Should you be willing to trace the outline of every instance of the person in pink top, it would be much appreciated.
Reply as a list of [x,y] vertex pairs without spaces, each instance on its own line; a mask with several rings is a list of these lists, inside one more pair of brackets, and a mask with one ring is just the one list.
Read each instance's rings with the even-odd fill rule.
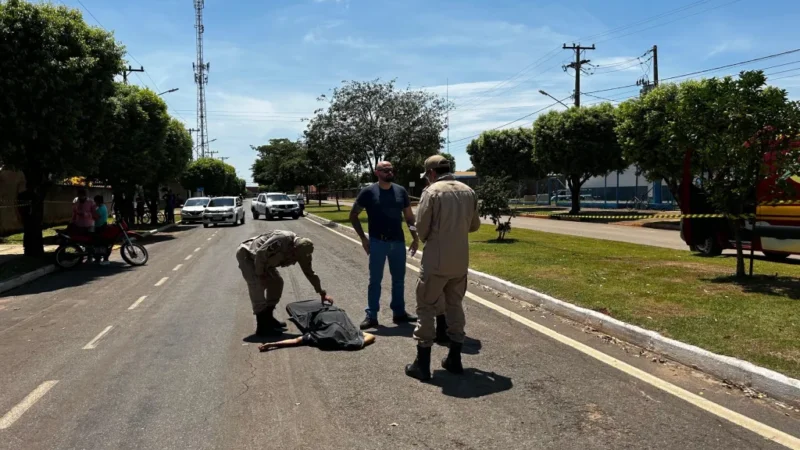
[[79,189],[77,201],[73,203],[73,211],[71,225],[84,231],[88,232],[92,231],[97,216],[95,202],[87,198],[87,194],[85,189]]

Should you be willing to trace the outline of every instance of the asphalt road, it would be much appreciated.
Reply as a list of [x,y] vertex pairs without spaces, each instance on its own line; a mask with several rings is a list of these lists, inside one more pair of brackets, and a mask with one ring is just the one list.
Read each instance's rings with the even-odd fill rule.
[[[367,281],[367,261],[358,245],[308,220],[269,222],[249,219],[245,226],[206,229],[186,226],[157,237],[148,246],[151,261],[144,267],[128,268],[116,254],[110,267],[86,266],[70,272],[61,272],[0,295],[0,449],[419,449],[626,449],[776,449],[794,446],[791,435],[784,445],[764,438],[763,425],[800,438],[800,414],[765,400],[754,400],[690,370],[668,363],[653,362],[651,356],[615,343],[526,305],[471,287],[471,293],[632,366],[723,407],[716,415],[646,382],[472,300],[466,300],[469,337],[464,358],[467,374],[459,377],[437,370],[432,383],[424,384],[403,375],[403,366],[415,357],[411,328],[391,325],[388,307],[388,272],[384,284],[384,307],[376,344],[357,352],[325,352],[306,347],[259,353],[253,339],[254,321],[234,255],[238,243],[251,235],[277,228],[292,230],[315,241],[314,265],[325,287],[356,323],[362,319]],[[282,303],[316,297],[298,267],[280,270],[286,281]],[[416,272],[407,271],[406,296],[413,310],[413,288]],[[439,361],[447,350],[437,346],[433,359]],[[743,424],[736,412],[758,422]]]

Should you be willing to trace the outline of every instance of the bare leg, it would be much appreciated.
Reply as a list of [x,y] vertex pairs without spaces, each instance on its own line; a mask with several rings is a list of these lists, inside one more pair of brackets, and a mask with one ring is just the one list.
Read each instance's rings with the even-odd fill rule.
[[266,343],[259,346],[259,350],[262,352],[280,348],[300,346],[300,345],[304,345],[303,338],[302,336],[294,338],[275,342]]

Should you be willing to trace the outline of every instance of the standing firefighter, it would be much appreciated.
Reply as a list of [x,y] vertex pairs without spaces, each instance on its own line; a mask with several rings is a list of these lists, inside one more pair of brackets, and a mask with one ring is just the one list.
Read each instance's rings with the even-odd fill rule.
[[289,231],[274,230],[246,240],[239,246],[236,255],[242,275],[247,283],[253,311],[257,321],[256,335],[267,336],[281,335],[286,323],[278,320],[274,317],[274,310],[280,299],[283,288],[283,280],[277,270],[278,267],[286,267],[298,263],[307,278],[323,301],[332,301],[321,286],[320,280],[312,268],[313,243],[308,238],[301,238]]
[[406,366],[406,375],[424,381],[430,379],[431,348],[436,338],[436,316],[442,309],[443,300],[447,326],[447,333],[451,341],[448,355],[442,362],[442,367],[453,373],[462,373],[461,353],[464,337],[465,317],[463,307],[463,298],[466,292],[469,257],[468,234],[480,228],[477,197],[474,191],[466,185],[455,180],[450,171],[450,162],[441,155],[434,155],[425,161],[425,177],[431,185],[423,192],[418,208],[416,225],[419,237],[425,244],[416,292],[418,323],[413,335],[417,341],[417,356],[413,363]]

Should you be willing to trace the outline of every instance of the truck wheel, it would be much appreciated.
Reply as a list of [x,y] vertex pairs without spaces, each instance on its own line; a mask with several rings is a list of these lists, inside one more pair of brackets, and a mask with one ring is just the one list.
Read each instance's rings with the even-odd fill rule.
[[702,256],[709,257],[713,257],[718,256],[722,254],[722,249],[712,235],[704,240],[702,244],[696,245],[696,251]]
[[767,260],[778,262],[786,260],[790,255],[789,253],[770,251],[763,251],[764,254]]

